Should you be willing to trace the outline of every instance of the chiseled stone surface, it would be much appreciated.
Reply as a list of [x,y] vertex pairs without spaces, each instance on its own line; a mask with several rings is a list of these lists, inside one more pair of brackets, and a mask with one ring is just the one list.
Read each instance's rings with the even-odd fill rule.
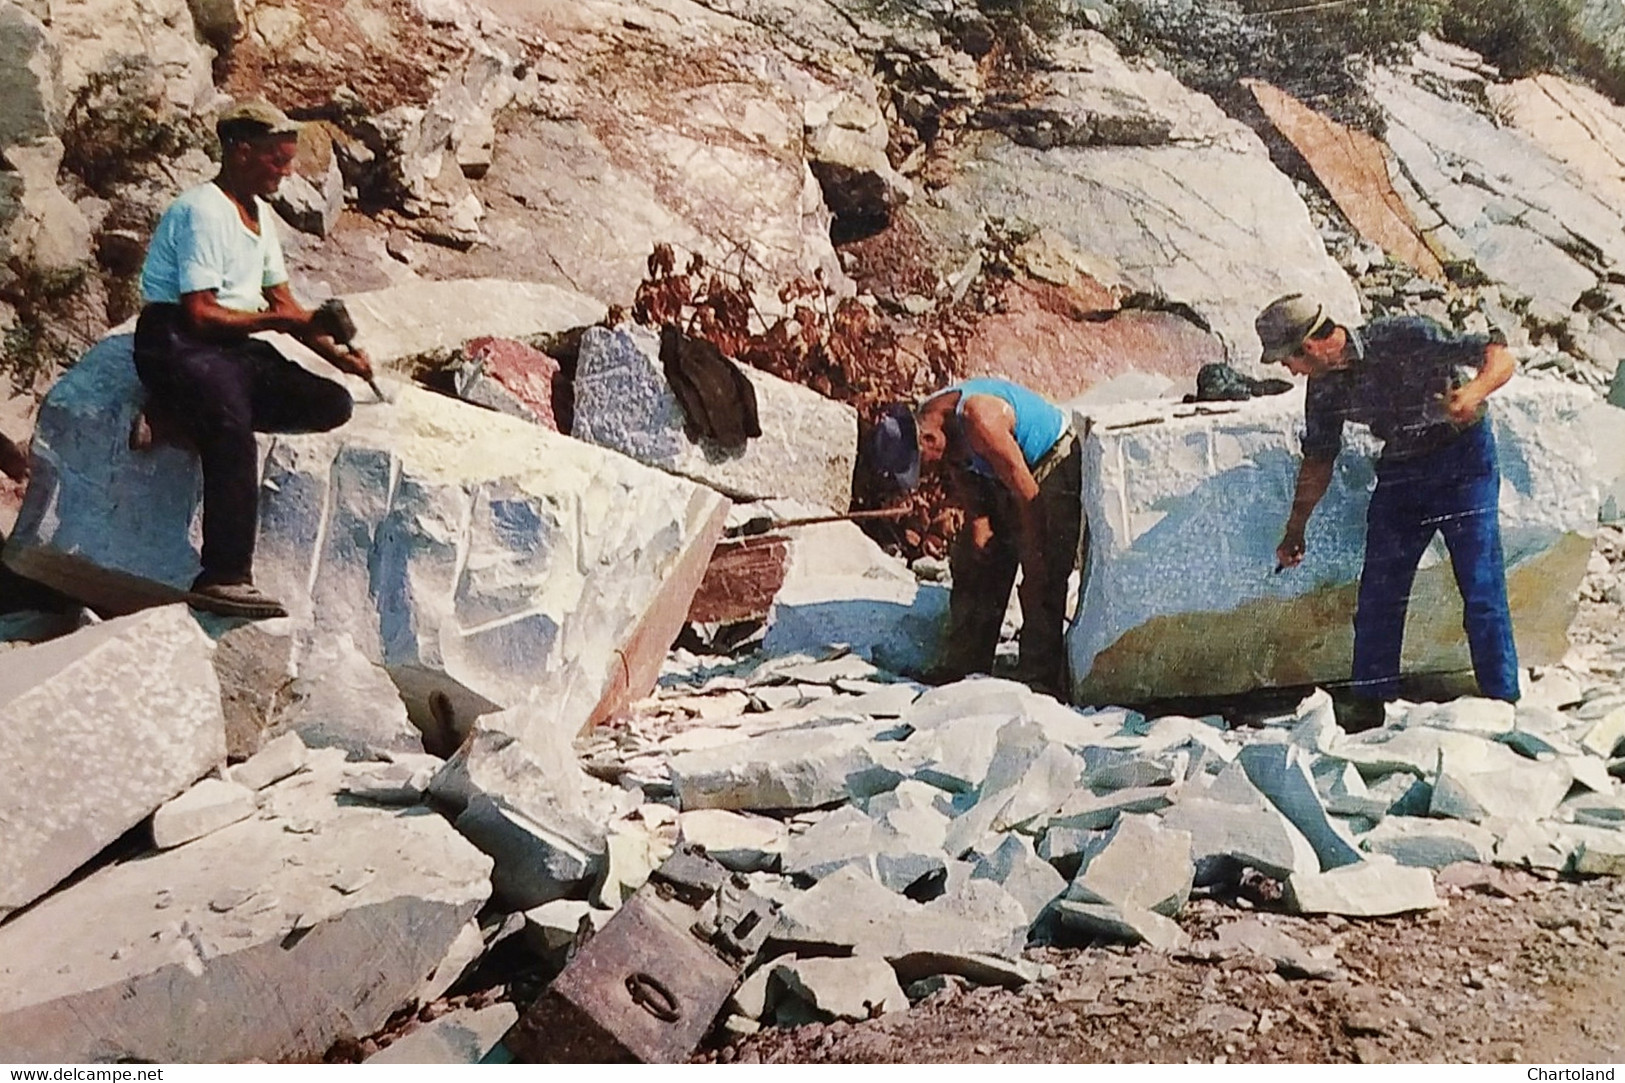
[[[1274,551],[1289,509],[1299,460],[1303,393],[1294,392],[1222,407],[1226,412],[1197,414],[1192,407],[1144,404],[1097,409],[1085,447],[1084,509],[1092,540],[1086,584],[1069,637],[1075,701],[1096,703],[1135,702],[1168,696],[1232,693],[1260,687],[1309,685],[1347,678],[1352,648],[1352,608],[1363,554],[1364,520],[1373,474],[1374,438],[1351,432],[1327,493],[1309,524],[1305,561],[1276,575]],[[1598,512],[1598,491],[1589,478],[1596,459],[1579,417],[1591,398],[1573,385],[1517,379],[1491,398],[1491,416],[1504,469],[1500,511],[1511,602],[1521,661],[1527,665],[1554,664],[1566,652],[1574,589],[1585,572]],[[1412,595],[1403,662],[1407,674],[1469,669],[1460,600],[1440,539],[1425,553]]]
[[0,917],[35,899],[226,758],[225,736],[218,682],[210,661],[212,644],[183,606],[170,606],[99,624],[46,643],[6,653],[0,663],[0,874]]
[[641,462],[709,485],[732,497],[749,500],[777,497],[797,499],[829,512],[844,513],[851,504],[851,482],[857,450],[857,415],[849,406],[746,365],[739,366],[755,388],[762,434],[736,450],[689,440],[680,404],[664,375],[657,333],[632,323],[612,329],[592,327],[583,335],[575,380],[574,437],[619,451]]
[[[360,391],[354,419],[333,433],[265,439],[256,576],[262,587],[286,602],[302,635],[347,634],[364,657],[388,670],[415,720],[451,714],[459,736],[478,713],[510,705],[534,687],[554,705],[547,723],[571,734],[650,688],[724,522],[728,501],[713,491],[524,422],[407,386],[387,405]],[[54,388],[43,407],[34,443],[35,476],[5,559],[26,574],[113,610],[170,600],[198,571],[192,530],[198,487],[196,460],[172,447],[135,454],[107,434],[127,432],[138,395],[129,336],[114,336],[91,350]]]
[[373,1032],[412,998],[489,895],[490,862],[427,808],[389,809],[337,799],[347,768],[341,752],[316,752],[311,769],[267,789],[262,814],[174,850],[102,869],[0,927],[0,1059],[15,1062],[204,1062],[277,1061],[319,1056],[338,1035]]

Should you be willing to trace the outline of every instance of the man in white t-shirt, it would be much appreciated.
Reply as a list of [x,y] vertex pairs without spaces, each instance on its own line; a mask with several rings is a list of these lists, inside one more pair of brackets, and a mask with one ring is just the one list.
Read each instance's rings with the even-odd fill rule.
[[[341,384],[307,371],[253,334],[270,330],[294,335],[341,371],[370,379],[372,366],[363,352],[339,346],[291,293],[272,213],[266,202],[291,170],[298,144],[298,125],[271,104],[251,101],[228,108],[216,122],[222,149],[222,167],[215,180],[186,191],[166,210],[155,230],[140,277],[144,304],[135,335],[135,365],[148,394],[147,413],[186,436],[198,450],[204,479],[202,571],[192,585],[192,604],[217,613],[255,618],[286,615],[285,607],[253,586],[252,561],[257,525],[258,468],[255,432],[319,432],[343,425],[351,416],[352,398]],[[132,433],[132,445],[140,446],[144,435]]]

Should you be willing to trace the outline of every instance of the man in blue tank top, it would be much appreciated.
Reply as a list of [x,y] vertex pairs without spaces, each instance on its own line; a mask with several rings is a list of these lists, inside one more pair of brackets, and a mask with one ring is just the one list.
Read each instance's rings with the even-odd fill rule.
[[1068,578],[1077,558],[1081,528],[1081,451],[1066,413],[1030,390],[999,378],[967,380],[930,396],[913,411],[902,405],[889,406],[871,433],[866,459],[876,470],[906,490],[916,485],[922,465],[945,467],[950,491],[967,516],[949,551],[953,585],[945,655],[936,676],[949,681],[976,672],[991,673],[1003,618],[1018,567],[1022,573],[1019,595],[1023,619],[1017,677],[1035,689],[1065,699],[1069,687],[1063,635]]

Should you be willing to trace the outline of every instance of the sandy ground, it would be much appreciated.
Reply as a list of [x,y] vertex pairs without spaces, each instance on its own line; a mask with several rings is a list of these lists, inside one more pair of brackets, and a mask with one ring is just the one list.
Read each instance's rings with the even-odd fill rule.
[[[1327,980],[1286,978],[1268,961],[1246,953],[1220,958],[1103,946],[1076,950],[1034,949],[1029,957],[1056,965],[1057,975],[1021,990],[948,988],[903,1013],[858,1024],[837,1023],[771,1031],[702,1054],[703,1059],[732,1063],[977,1062],[1503,1062],[1617,1063],[1625,1052],[1625,882],[1556,883],[1526,873],[1461,866],[1445,876],[1465,881],[1463,886],[1442,885],[1445,908],[1421,915],[1359,921],[1268,914],[1268,904],[1254,904],[1278,927],[1306,945],[1334,944],[1341,976]],[[1247,899],[1193,901],[1178,921],[1194,940],[1210,939],[1216,925],[1250,918]]]

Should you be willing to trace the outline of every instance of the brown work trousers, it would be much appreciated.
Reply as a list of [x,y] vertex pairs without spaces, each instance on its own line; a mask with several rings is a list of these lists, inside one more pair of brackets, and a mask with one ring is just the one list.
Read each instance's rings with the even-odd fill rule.
[[[1015,498],[1001,483],[981,476],[967,474],[963,488],[967,496],[966,521],[952,543],[949,556],[952,579],[948,635],[941,672],[945,679],[955,679],[973,673],[991,673],[1004,616],[1019,563],[1019,520]],[[1081,442],[1072,440],[1070,449],[1050,463],[1047,457],[1034,468],[1039,480],[1038,501],[1047,527],[1043,545],[1047,573],[1043,584],[1023,583],[1017,678],[1032,688],[1065,700],[1069,689],[1064,641],[1068,577],[1080,557],[1081,523]]]

